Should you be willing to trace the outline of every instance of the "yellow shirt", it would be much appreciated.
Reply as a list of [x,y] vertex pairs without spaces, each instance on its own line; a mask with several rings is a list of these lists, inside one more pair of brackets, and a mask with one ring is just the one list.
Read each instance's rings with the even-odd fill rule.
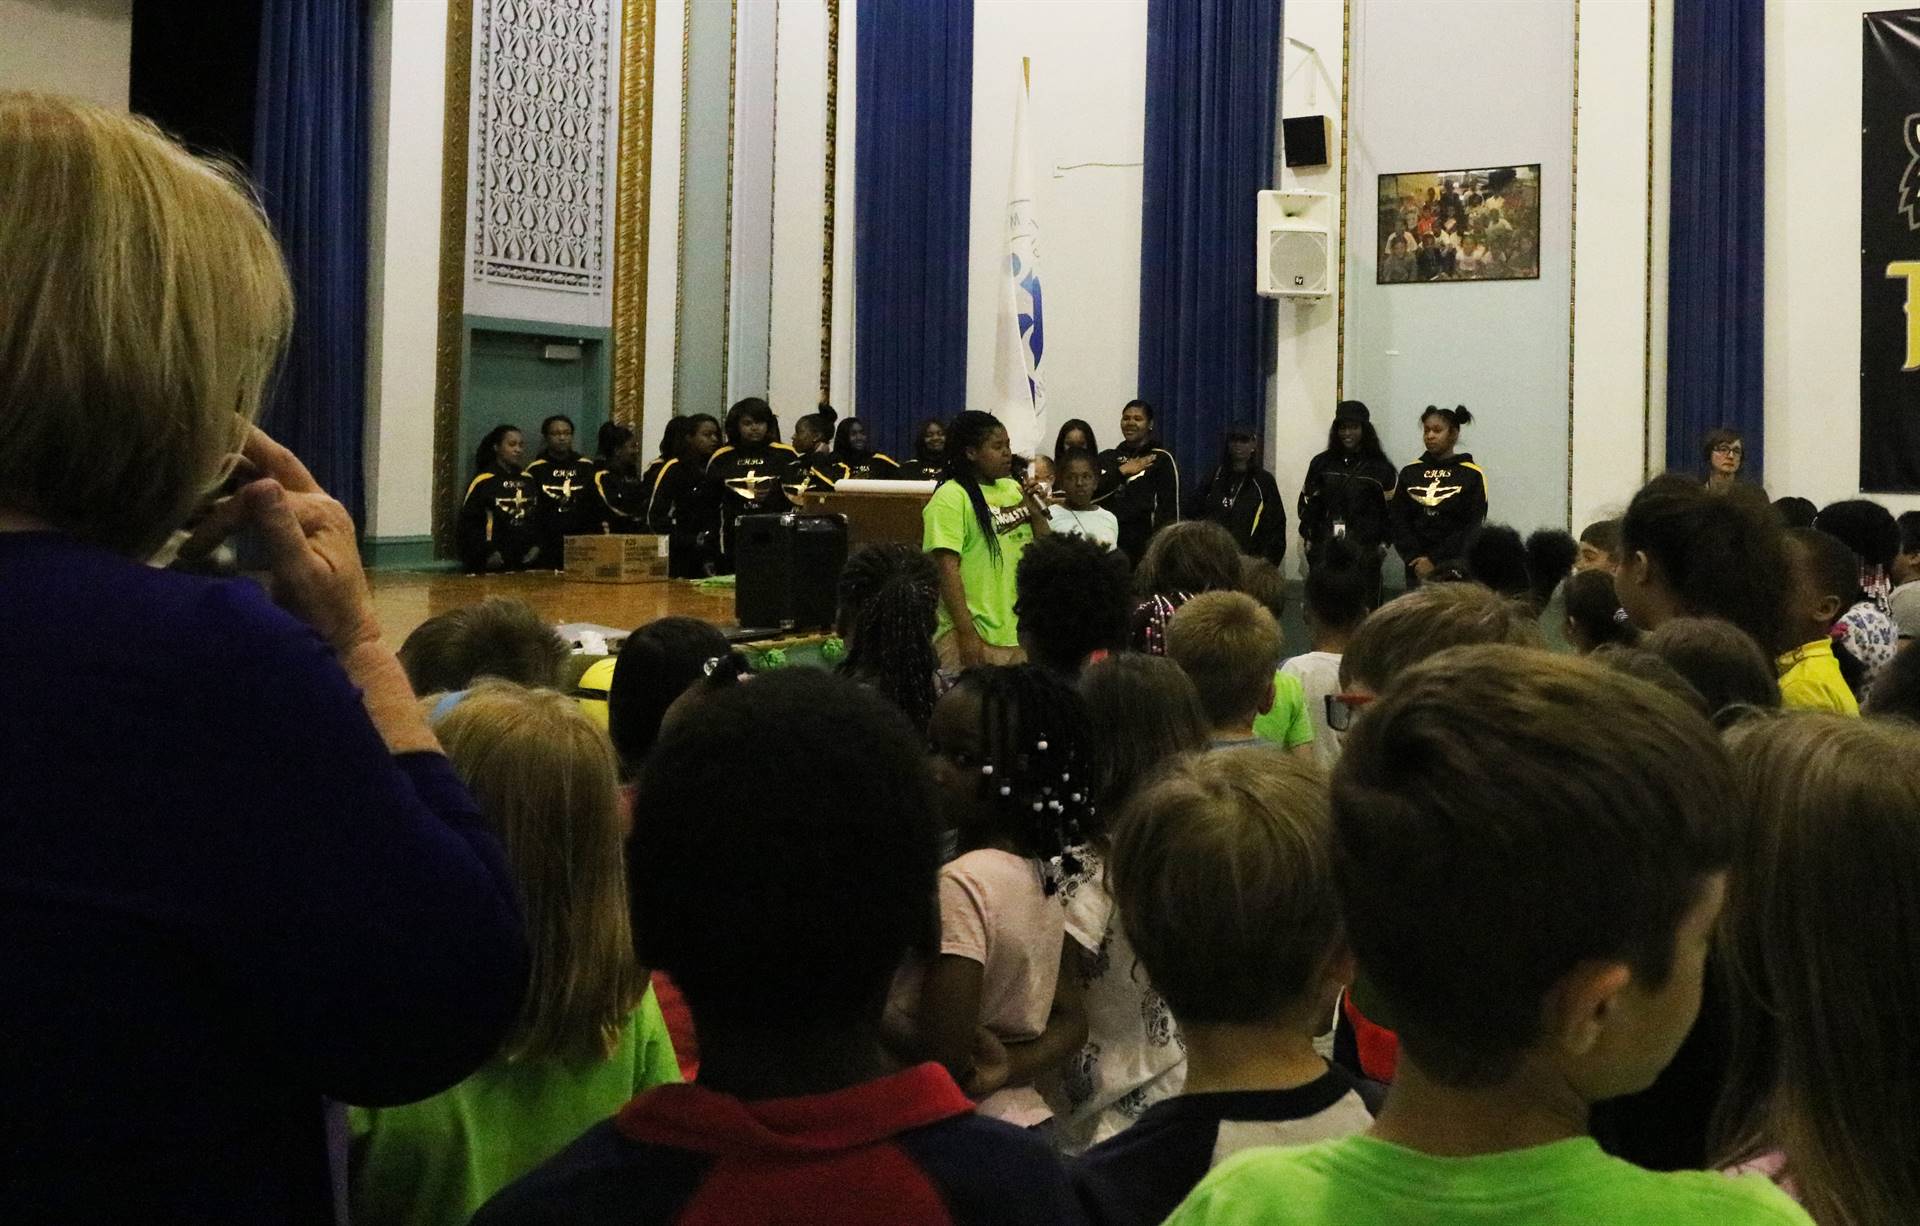
[[1854,716],[1860,715],[1858,703],[1843,678],[1830,640],[1822,639],[1804,645],[1777,658],[1776,662],[1783,707],[1790,709],[1827,711]]

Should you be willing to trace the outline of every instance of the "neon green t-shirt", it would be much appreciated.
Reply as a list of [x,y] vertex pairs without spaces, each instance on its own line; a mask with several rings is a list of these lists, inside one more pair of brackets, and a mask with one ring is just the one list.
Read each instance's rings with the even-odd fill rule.
[[1811,1226],[1808,1214],[1761,1175],[1734,1177],[1715,1172],[1651,1172],[1605,1154],[1593,1140],[1585,1137],[1509,1152],[1462,1158],[1438,1158],[1360,1134],[1300,1148],[1251,1150],[1216,1167],[1167,1221],[1166,1226],[1285,1221],[1294,1226],[1398,1226],[1413,1222],[1449,1226],[1675,1226],[1709,1222],[1717,1226]]
[[548,1159],[644,1089],[681,1080],[671,1041],[651,988],[629,1018],[618,1048],[608,1060],[586,1065],[546,1060],[510,1064],[497,1058],[448,1091],[417,1103],[395,1108],[350,1108],[350,1217],[355,1226],[462,1226],[492,1194]]
[[[981,639],[986,645],[1011,648],[1019,646],[1015,601],[1015,572],[1019,557],[1034,535],[1021,487],[1009,477],[980,488],[993,516],[1001,550],[999,559],[993,558],[965,488],[956,480],[941,484],[923,510],[923,550],[948,550],[958,555],[968,607]],[[940,602],[936,638],[952,630],[952,619],[944,601]]]
[[1256,737],[1279,746],[1290,748],[1314,742],[1314,730],[1308,714],[1304,689],[1298,678],[1284,672],[1277,672],[1275,678],[1275,700],[1273,706],[1254,721],[1253,728]]

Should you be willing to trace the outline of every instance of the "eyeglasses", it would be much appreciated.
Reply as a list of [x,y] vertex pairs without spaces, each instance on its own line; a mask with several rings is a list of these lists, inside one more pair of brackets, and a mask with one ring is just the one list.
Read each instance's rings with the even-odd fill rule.
[[1326,724],[1329,730],[1344,733],[1350,729],[1358,713],[1374,700],[1375,695],[1359,693],[1329,694],[1325,699]]
[[1724,443],[1712,447],[1712,454],[1743,455],[1744,451],[1743,445],[1738,443]]

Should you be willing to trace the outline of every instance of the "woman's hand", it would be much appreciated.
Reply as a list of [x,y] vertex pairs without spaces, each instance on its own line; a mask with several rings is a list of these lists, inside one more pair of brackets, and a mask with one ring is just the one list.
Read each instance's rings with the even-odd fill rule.
[[1157,458],[1156,454],[1150,453],[1143,457],[1124,461],[1119,464],[1118,470],[1122,475],[1130,478],[1144,472],[1154,464]]
[[977,632],[969,633],[961,631],[956,623],[955,636],[955,645],[960,664],[963,670],[983,666],[988,663],[984,642]]
[[313,627],[341,656],[380,636],[353,524],[344,507],[324,491],[296,455],[255,426],[243,447],[237,474],[253,478],[230,497],[215,505],[197,526],[182,554],[204,554],[245,525],[256,526],[265,545],[274,601]]
[[1436,568],[1435,563],[1425,556],[1414,559],[1411,566],[1417,578],[1424,580],[1430,576]]

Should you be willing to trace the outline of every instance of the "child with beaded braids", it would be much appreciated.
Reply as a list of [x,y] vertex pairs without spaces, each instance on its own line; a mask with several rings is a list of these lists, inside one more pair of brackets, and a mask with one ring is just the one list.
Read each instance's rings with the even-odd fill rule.
[[903,1058],[939,1060],[980,1104],[980,1113],[1032,1127],[1052,1116],[1034,1081],[1059,1069],[1082,1045],[1088,1032],[1075,945],[1068,938],[1050,863],[1058,859],[1069,874],[1078,868],[1071,850],[1094,832],[1097,769],[1084,701],[1065,681],[1039,666],[982,667],[965,674],[936,706],[928,733],[932,768],[947,823],[956,831],[959,853],[938,876],[942,936],[932,962],[904,970],[896,982],[888,1013],[890,1038]]

